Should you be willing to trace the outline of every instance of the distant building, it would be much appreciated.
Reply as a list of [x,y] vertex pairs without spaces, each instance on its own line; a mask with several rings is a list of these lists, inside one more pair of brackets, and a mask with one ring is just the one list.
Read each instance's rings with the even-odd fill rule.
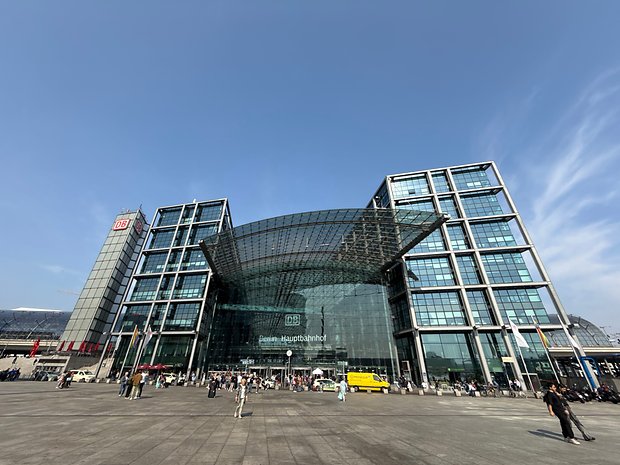
[[59,351],[93,352],[99,350],[109,338],[109,332],[130,278],[148,230],[148,225],[142,211],[120,213],[112,223],[110,230],[71,315],[58,347]]
[[48,309],[20,307],[12,310],[0,310],[0,356],[11,354],[27,354],[32,349],[34,342],[40,339],[39,351],[54,350],[70,318],[70,312]]

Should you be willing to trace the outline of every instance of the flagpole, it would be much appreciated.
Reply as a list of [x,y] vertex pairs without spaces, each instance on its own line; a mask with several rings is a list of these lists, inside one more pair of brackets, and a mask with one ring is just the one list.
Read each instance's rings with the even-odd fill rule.
[[524,369],[529,382],[532,393],[535,393],[535,389],[534,389],[530,374],[525,362],[524,357],[523,357],[521,348],[517,343],[517,349],[519,353],[519,355],[523,364]]
[[538,322],[533,318],[532,319],[535,325],[545,352],[547,358],[549,362],[557,383],[560,383],[560,379],[551,359],[550,353],[548,349],[548,346],[546,342],[543,338],[544,336],[546,340],[546,338],[543,333]]

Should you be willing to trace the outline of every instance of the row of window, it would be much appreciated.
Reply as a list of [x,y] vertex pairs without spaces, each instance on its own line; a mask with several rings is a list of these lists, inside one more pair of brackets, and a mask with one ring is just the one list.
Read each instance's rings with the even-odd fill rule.
[[144,259],[139,271],[140,274],[146,274],[181,271],[202,270],[206,270],[208,267],[206,259],[204,255],[200,249],[191,249],[189,250],[174,250],[168,253],[168,251],[148,253],[144,254]]
[[146,249],[153,249],[175,247],[179,247],[187,245],[197,245],[200,240],[217,232],[217,224],[203,224],[199,225],[193,225],[191,228],[187,226],[182,226],[178,228],[173,228],[157,230],[152,230]]
[[[201,303],[171,303],[166,313],[167,304],[155,304],[151,314],[151,305],[132,305],[124,307],[120,330],[124,332],[132,332],[137,325],[139,331],[144,331],[148,326],[154,331],[176,331],[191,330],[195,329],[198,319],[201,306]],[[162,324],[165,320],[165,323],[162,329]]]
[[[493,248],[511,246],[517,246],[518,242],[510,227],[509,220],[490,220],[478,222],[471,222],[470,226],[473,236],[473,241],[478,248]],[[441,229],[437,229],[428,236],[411,250],[412,253],[423,253],[445,251],[447,242]],[[446,225],[452,250],[467,250],[472,248],[472,242],[468,236],[462,223],[450,223]]]
[[[509,320],[517,324],[550,323],[550,319],[537,289],[492,289],[503,322],[495,321],[491,308],[490,300],[485,290],[466,290],[466,295],[475,320],[470,324],[487,325],[507,324]],[[418,324],[422,326],[449,326],[468,325],[467,321],[464,304],[458,291],[412,293],[413,306]],[[406,315],[401,315],[402,325],[396,330],[407,329]],[[403,309],[392,307],[398,321],[398,314],[402,313]]]
[[[156,227],[169,226],[180,224],[187,224],[192,222],[218,221],[221,217],[223,205],[220,203],[214,203],[212,204],[201,204],[197,206],[193,204],[160,210],[154,223]],[[195,218],[193,213],[196,213]]]
[[[469,167],[465,168],[457,168],[450,170],[454,183],[453,187],[445,171],[431,173],[432,182],[435,193],[440,193],[480,188],[491,187],[492,183],[497,184],[496,180],[490,180],[487,173],[487,170],[481,167]],[[391,181],[391,186],[394,199],[399,199],[414,196],[424,195],[431,193],[431,186],[425,173],[421,173],[404,178]]]
[[207,278],[207,274],[193,274],[189,275],[180,275],[175,278],[174,276],[164,276],[160,285],[160,277],[144,278],[136,278],[133,290],[130,295],[129,301],[142,301],[157,300],[202,298],[204,294]]
[[[410,287],[425,287],[452,286],[457,284],[456,275],[448,257],[430,257],[428,258],[411,258],[406,261],[407,267],[416,278],[410,275],[408,279]],[[523,257],[520,253],[505,252],[507,253],[487,254],[480,255],[489,283],[494,284],[532,282],[532,278]],[[462,284],[467,285],[483,284],[482,272],[476,261],[475,255],[457,255],[455,259],[461,276]]]
[[460,199],[464,211],[464,215],[461,214],[453,196],[451,195],[438,197],[438,206],[433,202],[432,198],[428,198],[404,201],[397,202],[396,207],[400,209],[407,209],[423,211],[434,211],[449,214],[452,219],[466,217],[481,217],[486,216],[501,215],[505,213],[496,194],[489,192],[483,192],[472,194],[461,194]]

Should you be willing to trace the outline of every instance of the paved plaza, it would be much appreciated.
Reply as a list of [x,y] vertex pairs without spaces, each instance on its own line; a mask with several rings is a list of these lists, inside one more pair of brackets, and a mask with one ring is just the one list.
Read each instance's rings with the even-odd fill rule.
[[558,420],[548,416],[543,402],[537,399],[485,398],[386,395],[361,393],[350,394],[343,405],[333,393],[274,391],[251,395],[242,419],[233,418],[234,402],[232,393],[220,392],[215,399],[209,399],[205,388],[179,387],[157,390],[147,385],[142,399],[131,401],[117,397],[117,385],[95,384],[75,384],[68,390],[56,390],[55,383],[41,382],[0,383],[0,464],[142,464],[146,465],[165,464],[305,464],[356,465],[379,464],[460,464],[618,464],[620,405],[592,403],[573,407],[597,439],[577,446],[562,442]]

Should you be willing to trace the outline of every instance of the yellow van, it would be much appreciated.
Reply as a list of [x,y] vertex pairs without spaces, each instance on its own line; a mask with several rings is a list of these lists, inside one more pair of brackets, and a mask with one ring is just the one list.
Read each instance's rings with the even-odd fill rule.
[[354,388],[355,391],[362,390],[368,390],[379,391],[390,388],[390,384],[374,373],[354,372],[349,372],[347,375],[347,382],[350,388]]

